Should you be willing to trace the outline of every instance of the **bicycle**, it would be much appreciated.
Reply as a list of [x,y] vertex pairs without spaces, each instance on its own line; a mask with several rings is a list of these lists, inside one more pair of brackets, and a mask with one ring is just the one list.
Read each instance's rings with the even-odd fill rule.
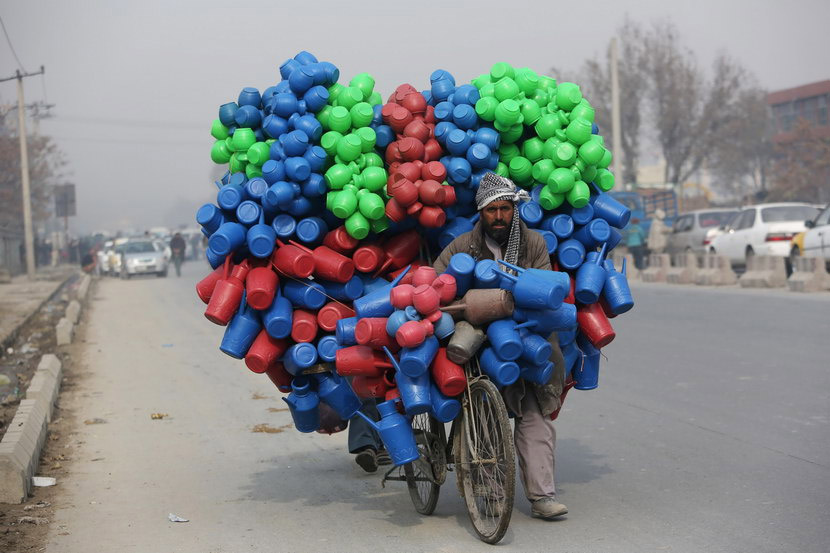
[[[444,424],[427,413],[412,416],[411,423],[420,455],[418,459],[401,467],[393,467],[384,475],[382,484],[389,480],[406,482],[416,511],[425,515],[431,515],[436,507],[441,485],[446,481],[447,472],[457,471],[457,487],[466,505],[473,528],[480,539],[489,544],[499,543],[506,532],[511,518],[515,491],[515,449],[506,407],[498,389],[481,370],[476,358],[464,365],[467,385],[461,399],[462,407],[460,414],[452,422],[448,442]],[[391,476],[398,469],[399,475]]]

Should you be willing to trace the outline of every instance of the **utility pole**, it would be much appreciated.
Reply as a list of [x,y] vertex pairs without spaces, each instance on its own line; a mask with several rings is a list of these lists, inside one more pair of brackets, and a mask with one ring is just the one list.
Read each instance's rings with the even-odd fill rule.
[[621,189],[625,188],[624,176],[622,166],[622,157],[623,153],[621,133],[622,134],[621,124],[618,61],[617,40],[614,36],[611,40],[610,50],[612,111],[612,139],[614,147],[613,158],[613,171],[615,176],[619,183],[623,185]]
[[24,103],[23,78],[45,74],[44,66],[41,66],[39,71],[34,73],[21,73],[18,69],[15,76],[1,79],[0,82],[17,79],[18,103],[18,115],[19,125],[18,129],[20,141],[22,194],[24,229],[24,243],[25,247],[27,276],[32,281],[35,277],[35,260],[34,241],[32,223],[31,200],[26,132]]

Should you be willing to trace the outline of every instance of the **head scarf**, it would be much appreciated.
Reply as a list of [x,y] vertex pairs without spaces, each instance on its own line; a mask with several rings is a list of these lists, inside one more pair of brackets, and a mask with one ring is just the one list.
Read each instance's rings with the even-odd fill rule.
[[518,203],[529,200],[531,196],[524,190],[520,189],[510,180],[489,171],[482,177],[475,196],[477,208],[479,212],[492,202],[505,200],[513,202],[513,215],[504,261],[513,264],[517,264],[520,244],[520,219],[518,211]]

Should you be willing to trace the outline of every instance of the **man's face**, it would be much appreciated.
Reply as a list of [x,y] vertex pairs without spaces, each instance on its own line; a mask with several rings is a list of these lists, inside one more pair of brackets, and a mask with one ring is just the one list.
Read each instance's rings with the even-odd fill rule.
[[499,200],[489,203],[481,212],[481,219],[485,232],[494,240],[500,244],[504,243],[508,238],[513,216],[513,203],[508,200]]

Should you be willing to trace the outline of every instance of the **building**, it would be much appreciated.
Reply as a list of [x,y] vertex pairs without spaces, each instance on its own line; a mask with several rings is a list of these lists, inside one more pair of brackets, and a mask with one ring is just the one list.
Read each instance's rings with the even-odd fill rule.
[[792,131],[797,120],[801,118],[809,122],[814,128],[818,137],[825,138],[830,138],[830,116],[827,112],[830,108],[830,80],[826,80],[770,93],[767,97],[767,103],[770,107],[772,119],[773,141],[777,143],[786,142],[792,139]]

